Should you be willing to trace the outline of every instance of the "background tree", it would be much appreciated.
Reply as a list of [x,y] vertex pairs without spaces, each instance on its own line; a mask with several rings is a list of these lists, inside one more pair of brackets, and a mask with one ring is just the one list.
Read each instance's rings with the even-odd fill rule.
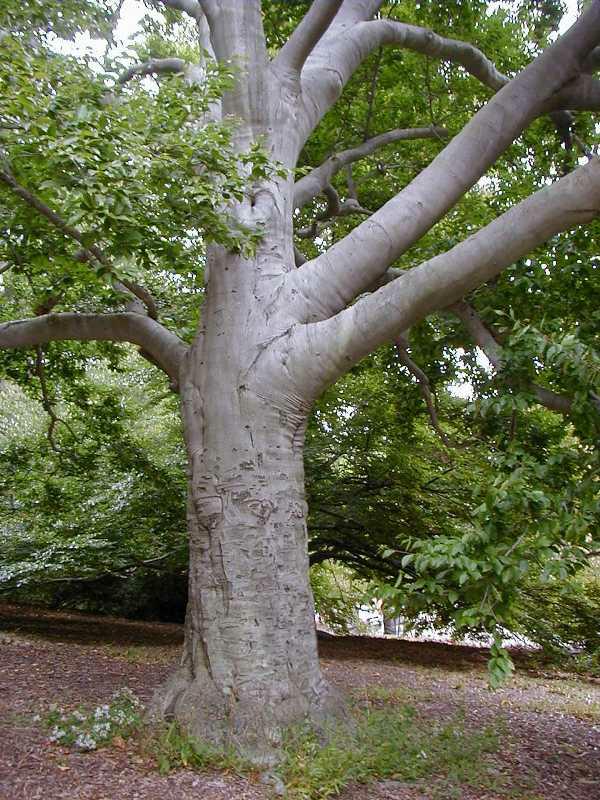
[[[191,17],[200,52],[195,57],[169,11],[148,41],[178,39],[180,49],[168,55],[160,49],[112,79],[52,51],[52,28],[77,11],[71,32],[90,24],[111,28],[112,10],[92,3],[48,8],[36,38],[27,37],[38,8],[3,10],[6,102],[2,112],[5,253],[8,299],[0,343],[4,349],[35,347],[34,369],[53,432],[62,425],[46,380],[45,345],[51,341],[127,341],[163,370],[181,396],[189,482],[190,585],[184,660],[156,702],[156,709],[176,716],[194,732],[233,742],[255,758],[269,760],[285,725],[307,716],[316,722],[340,707],[318,668],[308,570],[302,448],[310,408],[321,393],[374,349],[393,341],[398,361],[418,383],[435,429],[442,433],[429,380],[413,358],[414,339],[447,326],[444,321],[422,322],[433,313],[454,314],[487,355],[510,392],[511,438],[530,399],[573,419],[577,436],[593,438],[597,429],[594,355],[580,330],[548,338],[540,325],[519,330],[519,321],[497,332],[493,312],[506,312],[516,278],[533,262],[522,260],[551,237],[596,218],[600,199],[599,165],[594,156],[559,180],[548,156],[546,173],[530,165],[537,147],[511,149],[526,128],[545,113],[567,146],[573,138],[589,151],[564,109],[596,109],[599,97],[593,73],[600,39],[600,3],[594,2],[569,32],[520,69],[545,44],[550,16],[536,5],[487,16],[485,3],[419,5],[358,0],[314,2],[295,28],[297,6],[287,15],[265,2],[265,21],[281,16],[270,41],[265,40],[261,3],[224,0],[174,0],[165,4]],[[521,506],[505,485],[478,513],[494,547],[514,533],[511,519],[531,525],[536,497],[530,493],[529,474],[540,476],[535,457],[512,450],[503,464],[517,468]],[[320,139],[310,138],[361,66],[371,69],[370,85],[359,112],[363,135],[340,151],[332,135],[327,159],[313,167]],[[386,145],[417,140],[431,143],[430,155],[420,147],[407,170],[384,182],[369,214],[356,164]],[[486,581],[474,569],[447,576],[445,540],[439,551],[418,553],[437,574],[411,589],[452,599],[452,585]],[[380,71],[384,88],[404,76],[413,93],[393,95],[411,127],[372,131]],[[474,45],[409,22],[435,23],[446,35],[461,27],[470,43],[484,38],[505,42],[508,23],[515,24],[507,61],[511,81]],[[455,106],[454,82],[474,79],[497,93],[486,102],[474,92],[446,131],[440,125],[438,98],[446,93]],[[460,201],[502,155],[512,192],[496,191],[496,174],[478,187],[479,215],[475,216]],[[593,508],[592,452],[581,483],[592,488],[571,505],[589,504],[575,544],[584,552]],[[518,335],[537,338],[541,359],[509,368]],[[466,531],[465,558],[488,545],[477,532]],[[363,177],[372,188],[389,169],[376,160]],[[482,286],[494,296],[490,307],[465,296]],[[293,221],[299,237],[315,240],[306,256],[293,244]],[[406,54],[406,72],[384,58],[387,50]],[[204,286],[198,286],[201,245],[208,240]],[[497,501],[508,499],[512,517],[496,518]],[[158,74],[158,88],[146,91],[138,77]],[[35,317],[15,320],[35,295]],[[548,379],[548,365],[562,363],[562,379]],[[560,481],[567,458],[546,468]],[[190,302],[171,308],[167,298],[177,292]],[[542,272],[561,268],[554,251]],[[438,66],[438,60],[461,67],[457,76]],[[413,92],[416,74],[422,75],[425,91]],[[564,499],[551,521],[559,525]]]

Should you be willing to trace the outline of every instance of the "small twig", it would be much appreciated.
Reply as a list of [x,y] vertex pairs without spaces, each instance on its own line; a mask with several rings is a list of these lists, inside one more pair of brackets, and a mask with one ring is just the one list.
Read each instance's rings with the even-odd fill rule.
[[445,475],[451,471],[454,470],[456,465],[453,464],[449,467],[445,468],[441,473],[435,476],[424,484],[420,485],[420,489],[424,490],[435,482],[442,478]]
[[356,185],[353,177],[352,164],[347,164],[345,169],[346,173],[346,180],[348,191],[349,197],[357,201],[358,203],[358,199]]
[[513,410],[511,415],[511,419],[509,433],[509,441],[513,441],[515,437],[517,428],[517,415],[515,410]]
[[119,23],[122,7],[124,3],[124,0],[119,0],[110,18],[109,26],[106,38],[106,45],[103,58],[104,64],[106,64],[108,57],[108,53],[113,46],[115,41],[114,36],[116,27]]
[[433,399],[429,380],[427,376],[411,358],[408,352],[409,343],[406,337],[402,335],[396,339],[395,346],[401,362],[417,380],[422,395],[426,403],[429,415],[431,425],[442,441],[448,448],[452,445],[447,435],[440,426],[438,415]]
[[370,80],[367,99],[367,110],[363,132],[363,141],[368,141],[370,134],[378,80],[383,56],[384,48],[379,46],[372,75]]
[[44,352],[42,346],[36,346],[36,359],[35,363],[36,373],[39,378],[42,398],[42,406],[50,418],[47,434],[51,449],[59,455],[61,452],[54,439],[54,433],[56,428],[59,423],[64,425],[71,434],[75,440],[78,440],[71,426],[63,419],[56,414],[54,402],[51,397],[48,388],[44,364]]
[[595,153],[575,132],[571,132],[571,137],[573,141],[581,152],[583,154],[590,160],[595,157]]

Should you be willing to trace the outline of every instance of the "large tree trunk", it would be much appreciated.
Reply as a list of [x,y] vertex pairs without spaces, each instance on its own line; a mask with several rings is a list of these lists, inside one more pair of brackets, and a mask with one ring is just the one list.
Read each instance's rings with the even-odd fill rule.
[[235,141],[241,152],[259,140],[269,149],[272,161],[291,169],[260,183],[250,181],[245,199],[226,210],[242,225],[262,229],[255,257],[247,258],[213,245],[208,251],[205,301],[202,308],[201,328],[187,356],[180,376],[183,416],[189,464],[190,581],[184,652],[181,667],[159,694],[155,704],[163,714],[176,716],[193,735],[233,746],[256,762],[272,762],[285,727],[308,719],[317,724],[343,706],[321,677],[318,659],[313,602],[309,581],[303,458],[304,433],[312,402],[323,387],[320,376],[292,377],[288,335],[301,320],[281,296],[287,274],[294,269],[292,213],[293,171],[299,147],[292,103],[281,102],[281,86],[269,68],[262,30],[260,4],[223,0],[212,34],[217,57],[238,63],[235,88],[223,97],[223,114],[237,118]]
[[[260,764],[272,761],[286,726],[308,719],[316,724],[342,705],[321,677],[318,659],[313,602],[309,580],[303,458],[304,433],[311,403],[281,378],[282,362],[266,344],[280,338],[278,331],[289,328],[291,321],[277,318],[264,303],[252,302],[259,292],[264,252],[273,250],[267,240],[254,261],[214,248],[209,256],[209,277],[201,332],[184,365],[181,378],[183,416],[189,461],[189,490],[190,578],[184,652],[181,666],[158,695],[154,706],[165,716],[174,715],[193,736],[231,745]],[[272,258],[266,269],[272,277],[275,267]]]

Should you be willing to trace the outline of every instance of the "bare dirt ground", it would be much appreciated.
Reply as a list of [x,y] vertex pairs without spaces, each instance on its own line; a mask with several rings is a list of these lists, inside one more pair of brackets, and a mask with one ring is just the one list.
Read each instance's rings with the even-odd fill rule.
[[[161,777],[153,761],[134,739],[90,753],[76,753],[48,742],[46,729],[33,718],[56,702],[62,707],[93,706],[106,702],[114,692],[126,686],[146,701],[176,661],[182,637],[181,626],[41,611],[20,606],[0,605],[0,798],[6,800],[141,800],[257,800],[271,796],[257,776],[244,777],[228,773],[202,773],[181,769]],[[463,714],[466,728],[475,732],[491,726],[502,732],[498,752],[488,757],[485,785],[454,785],[434,779],[422,784],[387,781],[346,787],[339,796],[343,800],[436,800],[600,800],[600,687],[597,681],[563,673],[532,670],[525,655],[517,658],[520,667],[509,687],[492,693],[487,687],[485,670],[486,650],[450,645],[345,636],[320,642],[322,662],[327,677],[345,691],[375,706],[398,703],[412,705],[421,719],[444,720]]]

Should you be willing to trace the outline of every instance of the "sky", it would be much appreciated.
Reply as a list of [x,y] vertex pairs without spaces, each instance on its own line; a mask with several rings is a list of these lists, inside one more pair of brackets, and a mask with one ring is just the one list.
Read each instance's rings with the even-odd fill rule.
[[578,7],[577,0],[569,0],[566,4],[567,8],[567,12],[564,17],[559,28],[559,33],[564,33],[574,22],[578,15]]

